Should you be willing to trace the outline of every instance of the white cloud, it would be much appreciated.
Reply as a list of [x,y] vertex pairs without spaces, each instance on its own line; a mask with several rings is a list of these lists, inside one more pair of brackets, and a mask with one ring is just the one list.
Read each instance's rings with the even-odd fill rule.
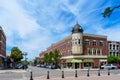
[[[2,0],[4,1],[0,1],[0,10],[1,8],[0,15],[0,25],[2,26],[7,37],[7,46],[12,47],[16,45],[22,49],[24,51],[29,53],[28,57],[31,58],[35,58],[33,57],[38,56],[39,52],[46,49],[50,44],[56,42],[60,40],[66,36],[70,35],[71,30],[77,20],[84,29],[85,27],[85,33],[100,34],[104,34],[108,36],[108,39],[113,40],[120,40],[119,35],[119,24],[115,25],[115,22],[113,21],[106,19],[106,21],[104,20],[103,19],[101,15],[102,10],[108,5],[110,5],[111,2],[105,3],[107,5],[103,5],[104,2],[99,3],[99,0],[98,1],[94,1],[90,3],[90,1],[86,0],[81,0],[83,1],[78,0],[73,4],[68,0],[61,0],[59,1],[55,0],[51,1],[53,0],[48,1],[42,0],[36,1],[38,0],[33,1],[29,0],[20,1],[22,0],[12,0],[10,1],[6,0]],[[108,25],[107,27],[109,28],[103,28],[107,25],[105,24],[113,24],[113,22],[114,22],[114,29],[112,26],[110,29]],[[119,22],[119,20],[116,21]],[[111,22],[111,23],[108,22],[112,21]]]
[[[37,55],[39,54],[40,50],[45,49],[45,46],[42,45],[50,44],[46,41],[48,40],[51,41],[49,40],[50,34],[51,33],[44,28],[37,24],[35,19],[26,14],[25,12],[18,4],[15,0],[13,0],[9,2],[7,1],[2,1],[0,2],[2,5],[0,7],[5,9],[0,14],[3,14],[1,15],[0,16],[1,18],[0,23],[3,28],[5,33],[7,37],[7,46],[14,47],[12,46],[17,46],[24,51],[28,52],[29,54],[28,56],[33,58]],[[45,35],[46,33],[46,37]]]

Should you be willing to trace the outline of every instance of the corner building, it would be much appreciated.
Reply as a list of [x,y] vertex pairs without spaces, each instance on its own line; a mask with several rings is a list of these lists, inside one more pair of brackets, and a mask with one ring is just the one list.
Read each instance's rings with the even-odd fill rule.
[[64,39],[54,44],[53,44],[49,47],[47,49],[46,53],[50,53],[48,52],[53,51],[56,49],[59,50],[61,55],[62,55],[60,62],[62,68],[75,68],[75,69],[79,68],[81,69],[90,67],[91,68],[97,68],[102,64],[107,62],[107,55],[108,51],[107,44],[107,36],[101,35],[87,34],[83,33],[83,30],[81,26],[77,23],[76,23],[72,30],[72,34]]

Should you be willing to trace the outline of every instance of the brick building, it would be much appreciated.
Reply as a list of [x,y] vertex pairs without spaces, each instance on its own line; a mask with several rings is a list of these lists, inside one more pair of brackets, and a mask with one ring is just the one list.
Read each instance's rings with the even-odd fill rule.
[[72,30],[72,34],[64,39],[54,44],[53,43],[50,47],[49,46],[45,52],[48,53],[51,51],[55,50],[55,49],[59,50],[61,55],[62,55],[61,60],[61,67],[68,68],[87,68],[89,67],[94,68],[98,68],[100,64],[106,62],[107,60],[106,61],[108,51],[107,44],[107,36],[101,35],[89,34],[83,33],[83,30],[81,26],[77,23],[76,23]]
[[4,68],[5,67],[5,63],[6,53],[6,37],[1,26],[0,27],[0,68]]

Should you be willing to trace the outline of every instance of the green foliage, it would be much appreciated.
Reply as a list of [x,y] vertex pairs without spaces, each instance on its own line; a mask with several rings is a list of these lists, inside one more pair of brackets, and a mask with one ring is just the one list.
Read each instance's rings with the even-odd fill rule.
[[37,60],[35,58],[34,63],[35,67],[37,64]]
[[21,60],[22,58],[23,60],[23,56],[21,51],[18,47],[14,47],[11,49],[11,53],[10,58],[14,60],[15,63],[19,63]]
[[57,50],[55,50],[54,53],[54,57],[53,57],[55,62],[58,62],[60,60],[61,56],[59,51]]
[[118,63],[120,60],[120,58],[116,56],[108,56],[107,59],[108,63]]
[[113,8],[107,7],[102,14],[104,18],[109,17],[110,17],[110,16],[115,9],[120,8],[120,5],[116,5],[118,6],[114,6]]
[[53,62],[53,58],[54,60],[53,56],[54,56],[53,52],[50,52],[49,55],[48,60],[49,58],[48,62],[50,63]]
[[107,7],[103,13],[102,12],[103,16],[104,17],[110,17],[110,16],[112,12],[112,11],[109,6],[108,9]]
[[49,57],[48,53],[45,53],[44,57],[43,61],[44,59],[44,62],[48,63],[49,61]]
[[45,53],[44,57],[43,61],[44,59],[44,62],[49,63],[55,62],[56,64],[60,59],[61,57],[58,50],[55,50],[53,53],[52,51],[49,53]]

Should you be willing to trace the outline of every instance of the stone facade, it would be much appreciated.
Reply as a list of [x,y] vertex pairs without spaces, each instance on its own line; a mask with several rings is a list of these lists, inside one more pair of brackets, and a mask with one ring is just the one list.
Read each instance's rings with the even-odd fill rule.
[[116,41],[108,41],[108,56],[119,56],[120,58],[120,42]]

